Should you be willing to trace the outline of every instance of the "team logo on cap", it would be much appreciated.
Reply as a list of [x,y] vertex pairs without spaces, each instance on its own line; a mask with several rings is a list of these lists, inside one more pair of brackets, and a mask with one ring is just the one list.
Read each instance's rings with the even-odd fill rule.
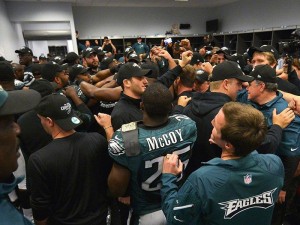
[[72,123],[77,124],[81,123],[80,122],[80,120],[78,118],[74,117],[71,118]]
[[89,47],[85,49],[87,50],[85,51],[92,51],[93,49]]
[[135,63],[134,62],[133,67],[137,67],[141,69],[141,67],[137,64]]
[[248,175],[244,176],[244,183],[247,184],[253,183],[252,182],[252,175],[250,174],[246,174]]
[[133,53],[129,55],[131,56],[129,57],[137,57],[137,54]]
[[69,103],[65,103],[62,107],[61,105],[61,109],[60,107],[61,111],[66,111],[68,115],[69,114],[71,113],[71,104]]

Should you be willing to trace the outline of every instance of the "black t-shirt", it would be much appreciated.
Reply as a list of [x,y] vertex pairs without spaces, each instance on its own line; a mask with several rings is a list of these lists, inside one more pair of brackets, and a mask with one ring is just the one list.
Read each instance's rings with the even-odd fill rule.
[[41,220],[48,218],[49,224],[98,225],[106,224],[107,208],[107,180],[112,162],[108,155],[106,139],[97,133],[80,133],[78,132],[64,138],[54,139],[51,143],[30,156],[28,164],[27,182],[31,195],[31,204],[33,211],[34,219]]
[[111,45],[112,44],[106,44],[108,45],[104,45],[103,50],[105,52],[109,52],[113,53],[113,49]]
[[25,113],[19,117],[17,122],[21,128],[21,132],[19,136],[21,149],[25,159],[26,164],[30,155],[48,144],[52,141],[52,137],[48,134],[46,132],[42,126],[40,121],[35,110],[32,110]]

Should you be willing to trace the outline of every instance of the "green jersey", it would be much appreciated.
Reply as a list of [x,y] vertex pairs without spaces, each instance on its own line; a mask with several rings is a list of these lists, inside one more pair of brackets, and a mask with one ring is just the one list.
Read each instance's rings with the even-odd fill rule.
[[[140,151],[138,155],[134,156],[128,156],[125,151],[122,133],[120,129],[115,132],[109,144],[109,153],[115,162],[127,168],[131,173],[130,187],[131,205],[135,215],[142,215],[161,209],[161,203],[160,190],[162,185],[160,177],[161,178],[163,158],[166,154],[177,153],[185,166],[186,167],[190,157],[193,144],[196,140],[197,130],[195,123],[189,117],[182,115],[175,115],[170,117],[167,123],[157,127],[147,127],[142,124],[138,124],[138,140]],[[182,174],[177,180],[178,185],[182,178]]]

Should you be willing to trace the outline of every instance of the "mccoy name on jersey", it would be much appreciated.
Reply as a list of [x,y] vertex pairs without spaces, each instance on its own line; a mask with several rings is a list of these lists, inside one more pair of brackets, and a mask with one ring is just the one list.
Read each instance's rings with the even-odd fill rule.
[[[161,208],[161,197],[160,197],[162,165],[164,156],[173,152],[177,153],[183,164],[187,165],[191,152],[192,146],[196,139],[197,133],[195,122],[188,117],[183,115],[173,115],[175,116],[170,116],[168,122],[158,127],[147,127],[142,124],[138,124],[138,140],[140,151],[138,155],[129,157],[125,150],[123,137],[121,129],[116,131],[109,143],[109,154],[117,163],[129,169],[131,173],[130,190],[131,200],[134,211],[137,215],[141,215],[155,211]],[[177,183],[181,180],[182,176],[178,178]]]

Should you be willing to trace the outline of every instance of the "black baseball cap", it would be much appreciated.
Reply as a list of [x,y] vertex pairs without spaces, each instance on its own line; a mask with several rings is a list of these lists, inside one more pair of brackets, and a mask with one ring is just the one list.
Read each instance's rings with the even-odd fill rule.
[[118,72],[117,77],[117,81],[118,85],[121,85],[125,79],[129,79],[132,77],[138,77],[151,75],[152,71],[151,69],[143,69],[136,63],[132,62],[128,62],[122,66],[121,67]]
[[59,72],[63,71],[63,67],[55,62],[53,62],[51,61],[43,65],[41,72],[41,77],[51,82],[53,82],[55,77]]
[[41,95],[37,92],[33,90],[22,90],[10,91],[8,92],[3,89],[1,85],[0,86],[0,116],[11,115],[22,113],[28,111],[32,109],[38,104],[41,99]]
[[96,54],[97,54],[97,50],[96,52],[93,48],[89,47],[85,49],[85,51],[84,49],[82,54],[84,58],[87,58],[91,56],[89,55]]
[[226,61],[222,63],[221,63],[214,67],[213,71],[212,72],[212,76],[210,77],[210,81],[216,81],[233,78],[237,79],[244,82],[249,82],[253,80],[253,77],[245,75],[243,73],[241,69],[237,63],[232,61]]
[[209,81],[209,73],[207,73],[207,72],[200,69],[201,70],[197,70],[195,79],[198,80],[201,84],[205,82],[205,81]]
[[12,63],[11,62],[13,61],[7,60],[2,56],[0,56],[0,62]]
[[81,74],[85,74],[89,69],[88,67],[83,67],[83,66],[79,64],[76,64],[74,65],[70,68],[69,75],[70,82],[71,81],[73,82],[76,78],[77,76]]
[[37,79],[29,86],[29,90],[30,89],[34,90],[40,93],[41,97],[43,97],[51,94],[54,93],[55,89],[55,84],[57,83],[52,83],[47,80],[43,79]]
[[227,47],[223,47],[216,51],[216,54],[224,53],[222,54],[226,55],[230,55],[230,52],[228,48]]
[[140,63],[140,59],[136,53],[134,52],[133,52],[129,54],[128,57],[128,62],[131,62]]
[[103,58],[100,64],[100,69],[103,70],[108,69],[110,64],[113,62],[114,58],[115,57],[107,57]]
[[128,57],[128,55],[136,51],[130,46],[129,46],[125,49],[124,54],[124,55],[127,59]]
[[19,49],[20,50],[15,50],[15,53],[22,54],[29,54],[33,56],[33,53],[31,49],[25,46]]
[[47,56],[46,58],[45,54],[42,53],[39,57],[39,59],[47,59]]
[[201,53],[195,52],[194,52],[191,60],[190,65],[194,65],[200,63],[198,62],[204,63],[204,58],[199,54]]
[[277,50],[273,46],[269,45],[262,45],[261,47],[257,47],[253,46],[249,48],[247,52],[249,57],[252,58],[255,51],[256,52],[269,52],[273,54],[276,60],[280,59],[279,58],[279,54]]
[[74,63],[78,58],[79,60],[79,57],[77,53],[73,52],[69,52],[66,56],[64,60],[65,63]]
[[264,82],[273,83],[277,83],[276,77],[276,73],[275,69],[274,69],[268,65],[257,65],[254,69],[249,75],[253,77],[255,80],[259,80]]
[[147,75],[148,78],[152,78],[157,79],[159,76],[159,68],[157,64],[151,61],[147,61],[141,64],[141,66],[142,69],[150,69],[152,71],[151,74]]
[[15,77],[12,65],[9,63],[5,61],[0,61],[0,81],[14,81],[15,79]]
[[47,117],[51,118],[61,128],[65,131],[69,131],[75,128],[81,124],[82,120],[75,114],[69,101],[64,95],[58,94],[55,93],[47,96],[43,97],[40,102],[36,107],[36,111],[40,116]]

